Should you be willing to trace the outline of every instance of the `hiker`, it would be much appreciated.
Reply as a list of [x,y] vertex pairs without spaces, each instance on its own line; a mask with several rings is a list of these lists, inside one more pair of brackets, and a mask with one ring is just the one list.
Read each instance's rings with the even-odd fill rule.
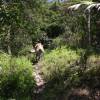
[[44,51],[44,48],[41,42],[39,41],[37,41],[35,45],[35,49],[36,57],[36,61],[39,61],[43,55]]

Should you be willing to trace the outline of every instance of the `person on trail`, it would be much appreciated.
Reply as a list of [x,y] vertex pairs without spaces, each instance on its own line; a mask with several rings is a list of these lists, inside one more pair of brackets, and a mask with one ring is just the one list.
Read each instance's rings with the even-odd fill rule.
[[36,59],[36,61],[39,61],[42,57],[44,52],[44,48],[42,43],[39,41],[37,41],[35,47]]

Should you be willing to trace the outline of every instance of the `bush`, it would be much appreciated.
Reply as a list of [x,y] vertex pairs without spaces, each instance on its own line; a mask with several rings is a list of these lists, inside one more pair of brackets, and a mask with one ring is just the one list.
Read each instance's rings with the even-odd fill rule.
[[62,38],[60,37],[58,37],[54,39],[53,40],[52,46],[55,48],[58,48],[62,46],[63,45],[62,40]]
[[86,68],[83,70],[82,66],[80,66],[80,63],[78,65],[77,62],[78,61],[80,62],[80,54],[85,52],[83,51],[85,50],[77,50],[77,52],[67,48],[60,48],[62,49],[57,49],[53,50],[49,53],[45,55],[44,60],[45,61],[42,61],[43,68],[42,69],[44,76],[44,77],[47,82],[47,84],[44,91],[43,100],[58,100],[60,99],[58,98],[63,99],[59,97],[63,97],[61,96],[66,95],[70,94],[71,90],[75,88],[89,88],[91,90],[96,89],[94,88],[100,89],[100,55],[92,55],[88,56],[86,64]]
[[100,67],[100,55],[95,55],[93,54],[89,56],[87,62],[87,67],[93,68],[94,66],[96,69],[97,66]]
[[23,56],[23,55],[28,58],[31,62],[34,62],[35,60],[35,53],[31,53],[31,51],[33,47],[29,45],[29,46],[23,48],[18,54],[19,56]]
[[42,60],[42,65],[43,65],[42,69],[44,76],[44,77],[47,82],[47,83],[44,93],[45,95],[43,97],[44,100],[56,100],[57,98],[57,97],[61,96],[64,92],[65,89],[75,85],[75,86],[80,82],[78,74],[78,68],[80,67],[76,66],[77,59],[78,61],[80,57],[79,53],[75,53],[77,52],[70,49],[63,47],[58,49],[53,50],[49,53],[45,55],[43,62]]
[[12,58],[8,55],[4,53],[1,53],[0,56],[0,67],[3,68],[9,68],[10,64],[10,59]]
[[0,95],[1,97],[5,97],[6,99],[11,98],[15,98],[19,100],[21,98],[25,96],[30,96],[33,88],[34,88],[35,84],[34,77],[33,79],[32,72],[32,66],[30,62],[31,61],[26,60],[28,59],[24,57],[15,58],[5,54],[0,54],[0,66],[2,70],[1,69],[0,76]]
[[69,67],[76,63],[77,59],[78,61],[80,57],[79,54],[75,53],[77,52],[70,49],[63,47],[55,50],[53,50],[48,54],[46,54],[42,63],[43,65],[42,72],[43,70],[44,75],[46,78],[46,79],[50,80],[50,78],[53,78],[54,74],[56,75],[63,74],[66,70],[67,69],[71,68]]
[[100,88],[100,55],[95,55],[93,54],[89,56],[87,62],[87,68],[84,72],[83,76],[80,77],[82,77],[81,80],[82,84],[84,84],[91,88]]
[[65,31],[63,26],[53,23],[54,24],[49,25],[46,30],[47,32],[48,37],[51,38],[56,38],[57,37]]

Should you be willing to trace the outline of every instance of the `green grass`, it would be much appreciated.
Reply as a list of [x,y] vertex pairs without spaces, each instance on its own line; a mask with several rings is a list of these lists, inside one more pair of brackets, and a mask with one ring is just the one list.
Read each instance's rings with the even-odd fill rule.
[[58,49],[53,50],[50,52],[46,54],[45,53],[44,60],[42,62],[42,70],[44,75],[45,81],[46,79],[47,84],[44,91],[43,100],[57,100],[65,93],[70,93],[70,90],[74,88],[81,87],[85,86],[91,89],[95,88],[96,87],[100,87],[100,63],[99,65],[100,59],[100,55],[92,55],[88,56],[86,64],[86,70],[85,68],[83,72],[82,67],[84,67],[79,64],[77,66],[76,62],[82,63],[80,61],[81,54],[84,54],[85,52],[85,50],[79,49],[76,51],[69,48],[63,47]]
[[34,78],[32,74],[33,71],[31,62],[25,57],[12,57],[4,53],[0,54],[0,65],[1,69],[0,76],[0,95],[1,97],[5,97],[6,99],[11,98],[17,98],[19,100],[19,98],[26,96],[25,97],[31,96],[32,92],[31,94],[33,87],[34,89],[35,83],[35,82]]
[[53,50],[49,53],[45,55],[44,60],[42,62],[42,66],[43,64],[42,70],[44,74],[45,77],[47,77],[45,78],[49,80],[51,77],[52,79],[55,73],[55,75],[64,74],[64,72],[78,60],[79,60],[80,56],[79,57],[79,53],[75,53],[77,52],[68,48],[63,47],[58,49]]

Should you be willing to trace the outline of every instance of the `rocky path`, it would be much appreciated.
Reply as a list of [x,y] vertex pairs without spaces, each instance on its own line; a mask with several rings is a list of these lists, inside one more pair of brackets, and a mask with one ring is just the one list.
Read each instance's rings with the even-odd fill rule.
[[41,65],[38,61],[38,63],[34,65],[35,72],[34,70],[33,74],[35,78],[36,83],[36,87],[34,91],[34,95],[35,93],[36,95],[35,94],[36,98],[35,100],[42,100],[38,98],[40,97],[39,96],[42,92],[45,87],[45,82],[43,78],[43,76],[40,69],[41,69]]

